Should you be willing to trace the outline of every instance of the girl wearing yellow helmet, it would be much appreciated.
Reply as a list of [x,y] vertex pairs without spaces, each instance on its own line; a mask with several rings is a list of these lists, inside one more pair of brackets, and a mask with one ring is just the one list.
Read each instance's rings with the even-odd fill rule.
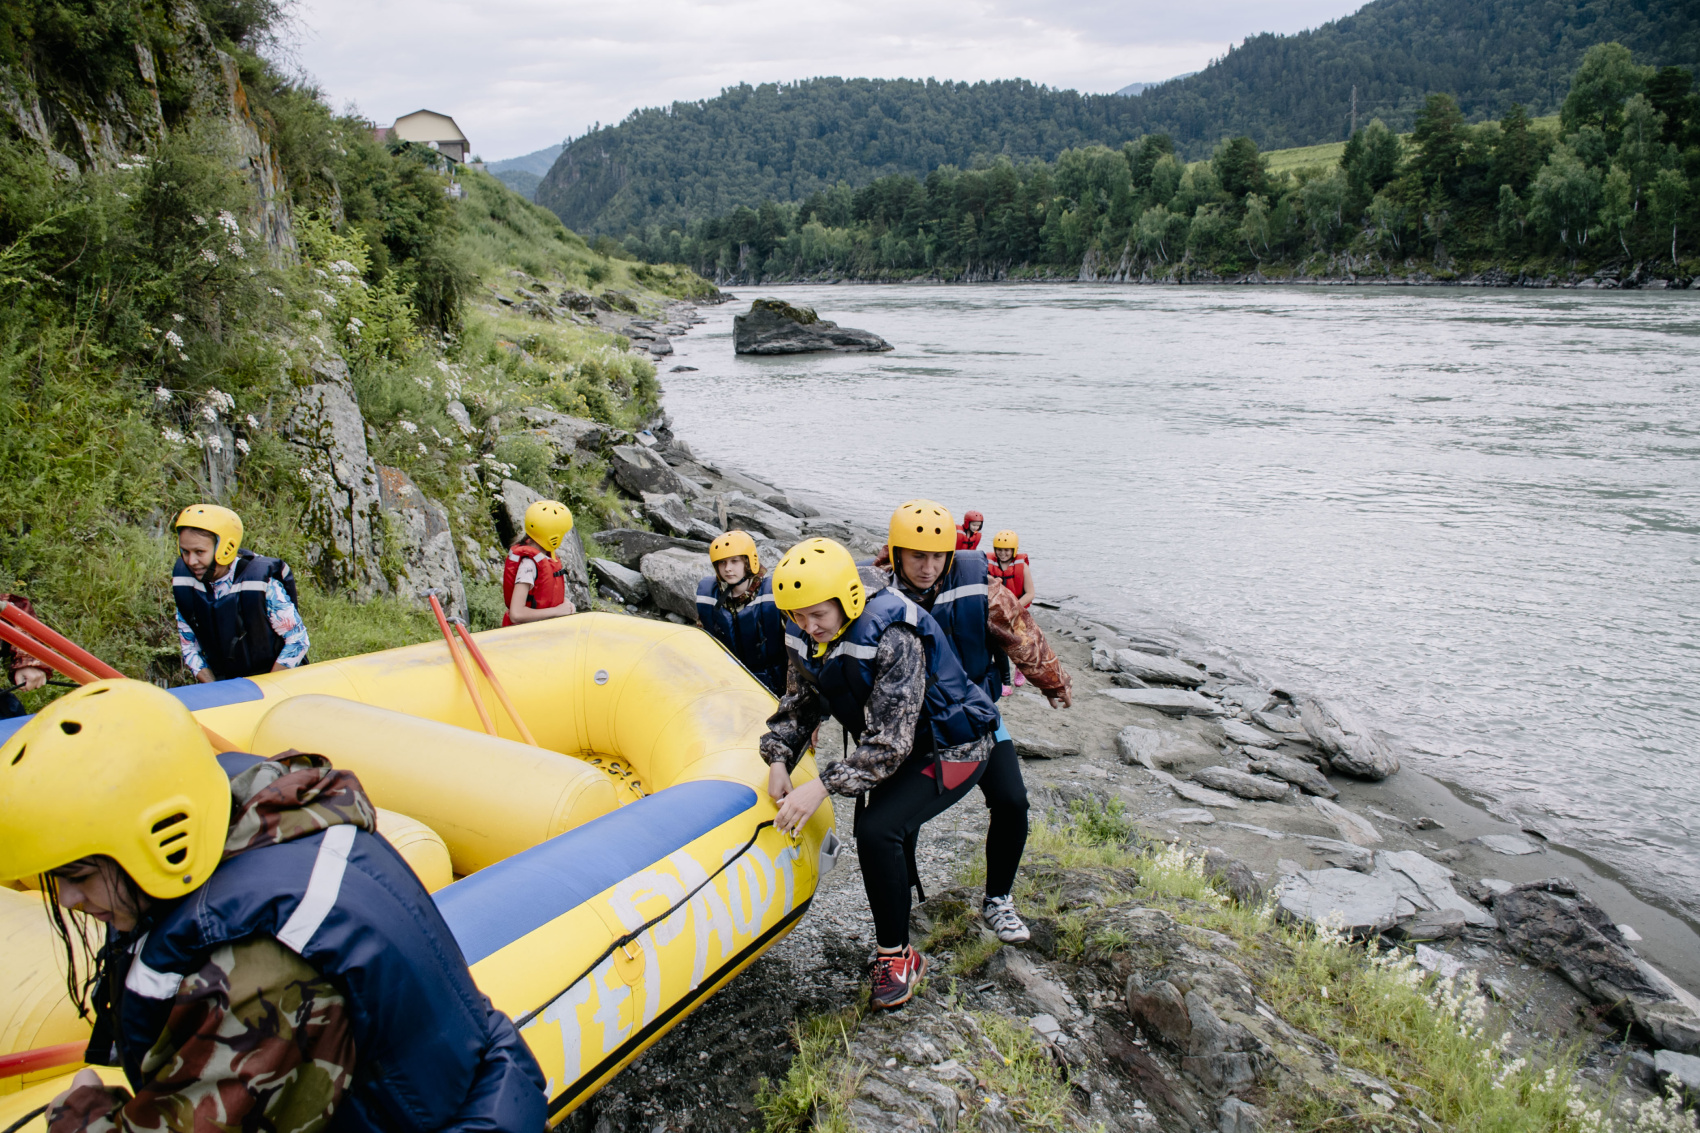
[[554,500],[537,500],[528,507],[524,517],[525,536],[511,548],[504,567],[503,583],[504,613],[502,625],[521,624],[574,614],[577,610],[568,596],[565,582],[566,568],[554,554],[573,526],[572,512],[564,505]]
[[785,693],[786,653],[782,618],[773,602],[771,579],[765,578],[754,538],[743,530],[731,530],[712,541],[708,552],[716,574],[700,581],[696,597],[698,620],[701,627],[721,643],[777,697]]
[[[926,959],[909,943],[910,889],[920,886],[911,851],[920,826],[959,801],[982,776],[999,718],[986,692],[968,679],[938,622],[889,586],[865,590],[850,551],[830,539],[814,538],[792,548],[774,570],[774,602],[791,617],[785,631],[791,661],[785,693],[759,746],[770,767],[769,791],[780,803],[774,826],[795,834],[830,794],[857,797],[855,831],[862,874],[873,918],[878,951],[872,974],[871,1006],[890,1009],[908,1001],[927,969]],[[826,763],[818,778],[794,786],[789,776],[827,715],[836,718],[855,741],[840,759]]]

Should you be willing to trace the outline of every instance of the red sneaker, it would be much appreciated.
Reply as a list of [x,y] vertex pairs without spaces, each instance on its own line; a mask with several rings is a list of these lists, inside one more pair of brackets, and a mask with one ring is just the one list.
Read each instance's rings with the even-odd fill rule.
[[911,998],[928,969],[926,957],[907,944],[901,953],[877,955],[871,974],[872,988],[871,1005],[873,1009],[889,1009],[899,1007]]

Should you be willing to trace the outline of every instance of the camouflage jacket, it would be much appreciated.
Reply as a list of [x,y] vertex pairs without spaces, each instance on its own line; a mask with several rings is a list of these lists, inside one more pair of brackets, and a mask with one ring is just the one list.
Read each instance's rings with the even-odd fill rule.
[[[207,1133],[241,1130],[314,1133],[324,1127],[352,1082],[356,1055],[346,1001],[336,986],[273,938],[261,936],[216,949],[179,985],[165,1029],[142,1063],[145,1080],[135,1095],[119,1087],[77,1087],[47,1113],[50,1132],[135,1130]],[[323,757],[291,752],[252,767],[232,780],[233,812],[223,858],[308,836],[334,825],[350,824],[375,831],[375,812],[354,775],[333,769]]]
[[[862,794],[892,774],[913,752],[927,689],[927,664],[922,638],[909,627],[898,625],[887,631],[880,639],[874,663],[876,677],[864,708],[865,728],[854,748],[841,760],[830,762],[819,773],[820,782],[830,793],[849,796]],[[786,691],[759,744],[763,759],[770,764],[783,762],[790,772],[809,745],[812,732],[830,713],[825,699],[815,686],[800,681],[795,664],[788,666]],[[938,754],[951,761],[984,761],[989,755],[995,737],[990,735]]]

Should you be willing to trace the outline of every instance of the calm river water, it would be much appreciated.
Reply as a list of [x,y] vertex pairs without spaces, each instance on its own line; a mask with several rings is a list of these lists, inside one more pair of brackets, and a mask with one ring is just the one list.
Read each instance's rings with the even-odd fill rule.
[[[1700,295],[1405,290],[997,285],[747,288],[677,346],[662,375],[676,429],[703,457],[747,469],[881,528],[894,503],[919,494],[986,513],[988,529],[1018,528],[1039,587],[1128,625],[1162,626],[1227,650],[1251,673],[1349,702],[1411,750],[1410,761],[1615,868],[1638,888],[1700,919]],[[730,317],[769,291],[892,341],[891,354],[755,359],[732,354]]]

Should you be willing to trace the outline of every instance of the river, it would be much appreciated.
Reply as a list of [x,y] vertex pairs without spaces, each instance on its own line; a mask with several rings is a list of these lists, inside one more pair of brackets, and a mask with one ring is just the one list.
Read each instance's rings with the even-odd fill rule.
[[[742,289],[660,367],[674,427],[704,458],[744,468],[881,528],[894,503],[918,495],[986,513],[988,530],[1018,529],[1039,589],[1122,625],[1162,628],[1227,651],[1250,674],[1346,702],[1390,734],[1412,764],[1608,867],[1650,900],[1699,923],[1700,903],[1700,295],[1361,288],[892,285]],[[880,355],[735,357],[730,318],[766,292],[887,338],[897,349]]]

